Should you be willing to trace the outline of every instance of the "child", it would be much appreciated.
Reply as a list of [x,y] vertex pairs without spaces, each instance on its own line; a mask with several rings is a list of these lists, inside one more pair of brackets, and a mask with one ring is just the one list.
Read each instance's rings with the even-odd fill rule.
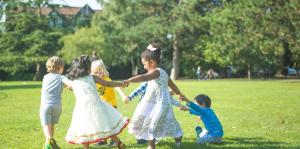
[[147,86],[145,94],[143,98],[137,107],[133,115],[132,121],[129,125],[129,133],[134,134],[137,139],[143,139],[148,141],[148,149],[155,149],[155,138],[171,136],[169,137],[174,137],[176,142],[176,146],[180,146],[183,133],[179,125],[174,116],[172,105],[172,99],[168,89],[168,84],[177,95],[181,95],[181,93],[177,87],[169,78],[168,74],[162,69],[158,67],[160,59],[160,49],[150,44],[145,51],[141,54],[142,63],[144,67],[148,72],[145,74],[139,75],[126,80],[126,82],[143,82],[147,81]]
[[[112,106],[117,109],[117,101],[116,96],[114,90],[115,89],[111,87],[107,87],[99,83],[96,83],[97,91],[101,98]],[[112,81],[109,76],[109,73],[106,68],[102,60],[100,59],[98,60],[94,60],[91,65],[91,75],[94,75],[101,78],[102,79],[108,81]],[[122,98],[123,99],[125,95],[126,96],[124,92],[118,87],[116,87],[116,89]],[[106,141],[102,141],[97,144],[100,145],[106,144]],[[112,140],[110,143],[111,146],[116,146],[116,145]]]
[[120,113],[117,110],[107,103],[101,100],[98,95],[95,83],[100,83],[106,86],[114,87],[121,86],[125,86],[129,85],[125,83],[109,82],[95,76],[89,75],[90,67],[91,63],[88,56],[81,56],[81,57],[73,61],[68,75],[72,81],[71,85],[76,98],[76,102],[73,113],[72,121],[66,136],[67,143],[78,144],[83,144],[84,149],[88,149],[90,143],[95,143],[105,139],[110,138],[117,143],[119,149],[125,149],[125,144],[123,144],[117,136],[127,125],[129,121],[127,118],[122,117]]
[[[129,96],[125,96],[125,99],[122,100],[127,101],[132,101],[135,97],[140,96],[140,100],[139,101],[142,99],[145,94],[147,86],[147,82],[142,82],[139,87],[134,90]],[[180,108],[182,108],[182,105],[178,101],[171,97],[172,99],[172,105],[176,106]],[[137,139],[137,144],[143,144],[147,143],[147,140],[139,139]],[[163,138],[155,138],[155,144],[156,144]],[[172,95],[173,92],[171,90],[170,94]]]
[[[221,142],[223,135],[223,129],[221,124],[219,120],[212,109],[210,108],[211,104],[211,100],[210,99],[207,95],[201,94],[195,97],[196,103],[194,103],[189,100],[185,97],[181,95],[180,99],[187,102],[188,109],[190,113],[201,117],[206,129],[203,129],[199,126],[196,127],[197,139],[197,143],[203,144],[208,143],[221,143]],[[182,108],[182,110],[187,110],[184,108]]]
[[46,142],[44,146],[45,149],[58,149],[60,148],[56,143],[55,139],[53,138],[54,134],[54,125],[58,123],[61,112],[61,95],[63,88],[63,84],[66,84],[67,78],[61,75],[64,69],[64,63],[62,59],[56,56],[49,58],[46,63],[47,70],[48,74],[45,75],[43,79],[41,95],[40,117],[41,123],[43,127],[43,131],[46,139]]

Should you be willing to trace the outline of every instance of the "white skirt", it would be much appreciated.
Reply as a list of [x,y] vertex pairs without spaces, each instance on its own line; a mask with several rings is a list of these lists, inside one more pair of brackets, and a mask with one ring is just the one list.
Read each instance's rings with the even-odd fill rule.
[[154,138],[165,137],[175,137],[173,138],[181,137],[183,134],[179,124],[176,120],[173,112],[172,105],[166,105],[159,103],[148,101],[142,100],[138,105],[135,111],[131,121],[129,125],[129,133],[135,135],[136,139],[153,140]]
[[73,112],[72,121],[67,133],[65,140],[69,143],[74,144],[82,144],[95,143],[106,139],[119,134],[127,125],[129,122],[128,118],[124,117],[114,108],[106,102],[92,96],[88,95],[82,99],[77,99],[75,107]]

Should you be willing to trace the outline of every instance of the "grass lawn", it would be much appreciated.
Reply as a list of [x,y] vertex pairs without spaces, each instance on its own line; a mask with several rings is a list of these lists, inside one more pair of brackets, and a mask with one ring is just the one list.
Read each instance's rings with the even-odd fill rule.
[[[223,126],[225,135],[222,144],[218,145],[214,144],[204,145],[199,145],[195,144],[195,138],[194,127],[200,124],[196,117],[181,111],[174,107],[174,111],[179,122],[184,132],[182,149],[211,148],[267,148],[271,149],[276,148],[300,148],[300,80],[256,80],[252,81],[244,80],[226,80],[196,81],[188,80],[186,81],[176,81],[177,85],[187,97],[192,98],[199,93],[204,93],[210,96],[212,100],[212,107],[217,114]],[[39,117],[41,82],[20,82],[0,82],[0,149],[37,149],[42,148],[44,142],[44,138],[40,124]],[[58,143],[63,149],[68,148],[81,148],[81,145],[75,145],[67,144],[64,139],[71,120],[71,116],[75,100],[73,94],[68,91],[64,91],[63,96],[63,112],[60,119],[60,123],[56,126],[55,133],[55,137]],[[126,143],[128,148],[146,148],[146,145],[137,145],[134,136],[128,134],[127,129],[119,136]],[[119,100],[119,109],[123,115],[131,117],[135,109],[138,100],[126,105]],[[156,148],[163,149],[175,148],[172,138],[168,138],[159,143]],[[135,84],[125,89],[126,93],[130,93],[139,84]],[[102,148],[97,146],[92,145],[92,148]]]

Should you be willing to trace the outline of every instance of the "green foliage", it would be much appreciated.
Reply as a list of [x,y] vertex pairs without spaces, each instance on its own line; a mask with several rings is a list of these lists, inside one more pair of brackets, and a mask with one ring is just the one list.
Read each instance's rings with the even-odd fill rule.
[[100,55],[107,55],[104,57],[102,57],[106,60],[112,59],[110,58],[108,53],[104,53],[104,52],[108,52],[101,49],[100,45],[103,43],[103,42],[100,35],[99,37],[99,31],[95,28],[91,27],[93,28],[83,28],[79,29],[73,34],[67,35],[63,37],[59,42],[63,42],[64,46],[60,52],[59,53],[67,62],[71,62],[73,59],[78,57],[80,55],[85,54],[90,55],[94,50],[100,52]]
[[8,5],[7,15],[9,16],[5,24],[5,32],[0,33],[0,52],[2,53],[0,57],[0,70],[10,73],[14,74],[18,72],[22,72],[28,70],[34,66],[39,63],[44,63],[49,56],[56,55],[57,50],[62,46],[58,43],[58,39],[63,36],[63,33],[59,31],[56,31],[48,26],[47,19],[36,15],[28,10],[27,12],[28,6],[20,7],[25,4],[11,1]]
[[[205,20],[209,21],[210,27],[210,32],[205,41],[205,56],[207,62],[216,62],[222,66],[232,65],[244,69],[254,69],[259,70],[268,67],[275,67],[279,65],[279,59],[283,54],[283,50],[291,50],[293,54],[294,61],[294,65],[290,65],[293,67],[297,67],[299,63],[297,59],[299,54],[298,42],[299,30],[297,30],[295,25],[300,23],[295,18],[299,17],[295,8],[300,6],[298,1],[282,1],[252,0],[250,1],[237,1],[233,3],[225,3],[224,8],[217,9],[205,16]],[[284,42],[287,42],[289,46],[288,49],[285,49]]]
[[[233,66],[239,72],[249,71],[249,75],[262,70],[270,71],[274,74],[276,70],[285,67],[291,67],[300,68],[300,21],[299,7],[300,1],[296,0],[279,0],[275,1],[265,0],[249,0],[245,1],[229,0],[192,0],[188,1],[182,0],[138,0],[130,1],[115,0],[111,1],[104,1],[104,10],[94,15],[91,24],[86,24],[88,20],[82,20],[82,26],[72,34],[65,36],[60,40],[63,35],[62,31],[55,31],[49,27],[45,18],[25,13],[13,13],[19,9],[28,10],[28,5],[17,1],[8,1],[9,17],[5,27],[7,32],[0,34],[0,49],[2,53],[0,70],[15,72],[19,69],[28,69],[32,64],[43,62],[47,56],[58,54],[69,62],[81,54],[90,54],[95,50],[108,66],[119,65],[126,65],[130,62],[133,70],[140,68],[140,54],[150,42],[159,42],[162,48],[162,66],[169,70],[172,66],[172,56],[173,49],[179,49],[181,75],[194,76],[196,67],[200,65],[205,70],[213,68],[220,72],[229,66]],[[32,2],[40,6],[44,5],[48,1],[36,0]],[[20,63],[16,64],[12,61],[19,59]]]

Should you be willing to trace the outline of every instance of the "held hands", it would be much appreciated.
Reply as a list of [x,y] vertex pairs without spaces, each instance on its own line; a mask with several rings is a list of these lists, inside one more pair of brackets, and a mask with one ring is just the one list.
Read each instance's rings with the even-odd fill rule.
[[184,96],[186,95],[181,94],[180,93],[179,98],[181,101],[185,101],[188,102],[190,100],[186,97]]
[[130,100],[129,100],[128,96],[123,96],[125,97],[122,97],[123,102],[126,104],[128,104]]
[[180,106],[179,109],[183,111],[188,111],[190,109],[188,107],[184,106]]
[[128,87],[130,83],[129,82],[128,80],[124,80],[122,83],[121,87],[123,88]]

